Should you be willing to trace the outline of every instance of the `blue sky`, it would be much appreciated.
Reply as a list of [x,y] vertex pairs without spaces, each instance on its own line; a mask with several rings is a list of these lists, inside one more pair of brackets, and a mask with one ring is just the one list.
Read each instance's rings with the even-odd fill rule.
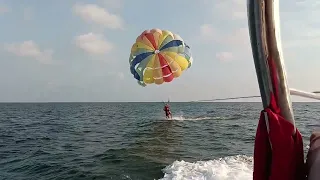
[[[245,0],[199,0],[195,1],[187,0],[165,0],[159,1],[141,0],[137,1],[127,0],[95,0],[41,1],[37,0],[19,1],[0,0],[0,21],[2,25],[0,31],[0,102],[24,101],[40,102],[47,101],[160,101],[169,98],[173,101],[182,101],[252,95],[258,95],[259,91],[249,41]],[[307,91],[320,90],[319,78],[320,80],[318,53],[320,39],[319,22],[319,4],[314,1],[296,1],[282,0],[280,4],[280,10],[282,41],[289,83],[290,87]],[[130,73],[128,60],[131,47],[137,37],[142,31],[154,28],[166,29],[178,34],[190,45],[194,59],[193,66],[172,82],[158,86],[150,85],[144,88],[138,85],[136,81]],[[293,101],[306,101],[307,99],[293,97]],[[260,99],[253,99],[249,101],[260,101]]]

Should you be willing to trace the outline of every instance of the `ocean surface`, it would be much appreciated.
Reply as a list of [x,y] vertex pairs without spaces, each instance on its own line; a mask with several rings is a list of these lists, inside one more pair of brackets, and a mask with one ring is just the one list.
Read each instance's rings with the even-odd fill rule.
[[[252,158],[255,133],[260,111],[262,107],[261,103],[170,103],[174,121],[166,120],[164,116],[162,103],[35,103],[24,103],[22,104],[0,104],[0,180],[105,180],[109,179],[120,180],[151,180],[155,179],[168,180],[180,180],[184,179],[201,180],[217,180],[228,179],[247,180],[252,179]],[[308,139],[312,130],[318,127],[320,123],[320,103],[294,103],[296,123],[304,138],[305,149],[307,149]]]

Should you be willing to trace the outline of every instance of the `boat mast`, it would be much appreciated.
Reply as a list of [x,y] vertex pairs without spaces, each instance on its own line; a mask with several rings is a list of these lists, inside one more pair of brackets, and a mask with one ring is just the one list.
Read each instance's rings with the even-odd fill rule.
[[[265,108],[269,107],[271,94],[274,94],[277,104],[281,111],[281,115],[295,126],[295,122],[292,108],[292,104],[290,95],[290,91],[288,87],[286,73],[283,56],[282,55],[282,49],[280,33],[279,8],[279,0],[248,0],[248,19],[249,31],[254,62],[262,100],[264,109]],[[295,129],[293,133],[295,135]]]

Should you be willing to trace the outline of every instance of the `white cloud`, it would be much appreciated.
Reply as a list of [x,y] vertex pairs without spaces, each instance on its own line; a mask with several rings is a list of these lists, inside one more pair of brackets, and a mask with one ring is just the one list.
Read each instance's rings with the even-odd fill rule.
[[283,44],[284,48],[294,48],[298,49],[305,48],[309,49],[310,48],[318,48],[319,46],[320,32],[319,34],[320,27],[319,25],[320,21],[317,17],[320,15],[319,11],[319,7],[320,3],[315,0],[301,0],[303,1],[298,1],[294,3],[283,3],[282,7],[280,1],[280,10],[281,32],[286,32],[281,34],[281,39],[283,40]]
[[307,0],[304,0],[300,1],[296,1],[295,4],[296,6],[303,7],[314,8],[318,8],[320,6],[320,2],[318,1],[311,1]]
[[249,45],[249,33],[248,28],[233,28],[228,30],[222,29],[220,28],[222,27],[216,27],[213,25],[209,24],[205,24],[201,26],[200,27],[200,37],[202,41],[207,41],[209,42],[222,44],[230,46]]
[[213,9],[212,10],[214,16],[222,17],[234,20],[243,20],[247,18],[247,7],[246,0],[224,0],[222,1],[217,2],[215,1],[211,1]]
[[106,73],[110,76],[114,76],[112,77],[117,78],[121,80],[122,80],[126,77],[125,76],[123,72],[113,71],[109,71]]
[[118,72],[118,76],[122,81],[124,78],[124,73],[122,72]]
[[124,24],[122,19],[120,16],[113,14],[109,12],[105,9],[94,4],[75,4],[73,8],[73,12],[84,20],[89,23],[93,23],[101,25],[107,28],[114,29],[123,29]]
[[20,43],[14,43],[6,44],[4,45],[4,49],[8,52],[9,52],[17,56],[33,58],[41,63],[46,64],[51,64],[52,62],[52,58],[53,50],[49,49],[47,49],[41,50],[39,46],[34,42],[30,40],[29,41],[25,41]]
[[247,5],[245,0],[224,0],[219,2],[208,0],[201,0],[205,5],[207,11],[208,9],[208,16],[212,16],[210,20],[200,26],[198,39],[200,43],[204,43],[216,49],[216,58],[222,61],[230,61],[236,59],[245,59],[250,57],[251,52],[250,47],[251,49],[250,38],[248,29],[247,12]]
[[34,15],[33,9],[31,8],[24,8],[23,13],[24,20],[28,21],[32,19]]
[[109,52],[114,48],[113,44],[107,41],[105,37],[101,34],[87,33],[89,34],[85,34],[75,37],[75,40],[76,46],[80,48],[88,53],[93,54],[105,54]]
[[209,13],[212,17],[212,21],[208,22],[200,27],[200,31],[201,39],[205,41],[207,40],[211,41],[213,40],[222,43],[237,43],[243,41],[243,39],[248,37],[248,32],[247,28],[248,24],[247,19],[247,5],[245,0],[224,0],[219,2],[207,0],[202,0],[206,7],[209,7]]
[[250,39],[249,35],[248,28],[232,28],[228,29],[217,26],[216,27],[213,25],[209,24],[205,24],[200,27],[200,39],[201,43],[206,43],[207,45],[211,45],[215,47],[224,48],[223,52],[218,52],[215,57],[221,61],[230,61],[234,59],[236,56],[238,60],[238,58],[247,57],[251,52],[250,47],[251,49]]
[[0,3],[0,14],[4,14],[5,13],[10,12],[9,6],[8,8],[6,5],[1,5]]
[[233,59],[234,57],[232,53],[230,52],[220,52],[216,54],[216,58],[220,60],[221,61],[229,61]]
[[108,8],[110,8],[119,9],[123,7],[123,1],[121,0],[102,0],[102,3]]
[[204,24],[200,26],[200,35],[206,39],[206,40],[210,39],[210,40],[214,39],[217,35],[215,28],[212,25],[208,24]]
[[231,45],[238,45],[236,46],[243,45],[249,45],[250,41],[249,32],[248,28],[235,28],[231,33],[227,34],[227,36],[225,40],[226,42],[227,43]]

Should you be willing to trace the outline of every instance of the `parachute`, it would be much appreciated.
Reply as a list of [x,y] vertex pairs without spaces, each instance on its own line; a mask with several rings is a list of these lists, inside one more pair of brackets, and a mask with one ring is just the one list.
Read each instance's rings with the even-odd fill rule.
[[190,48],[183,40],[180,36],[169,31],[165,30],[155,29],[146,30],[139,35],[137,38],[131,49],[130,59],[129,57],[130,70],[134,77],[138,82],[138,84],[144,87],[148,84],[155,84],[159,85],[165,82],[167,83],[173,81],[174,78],[180,77],[183,71],[191,67],[193,60],[191,53]]

